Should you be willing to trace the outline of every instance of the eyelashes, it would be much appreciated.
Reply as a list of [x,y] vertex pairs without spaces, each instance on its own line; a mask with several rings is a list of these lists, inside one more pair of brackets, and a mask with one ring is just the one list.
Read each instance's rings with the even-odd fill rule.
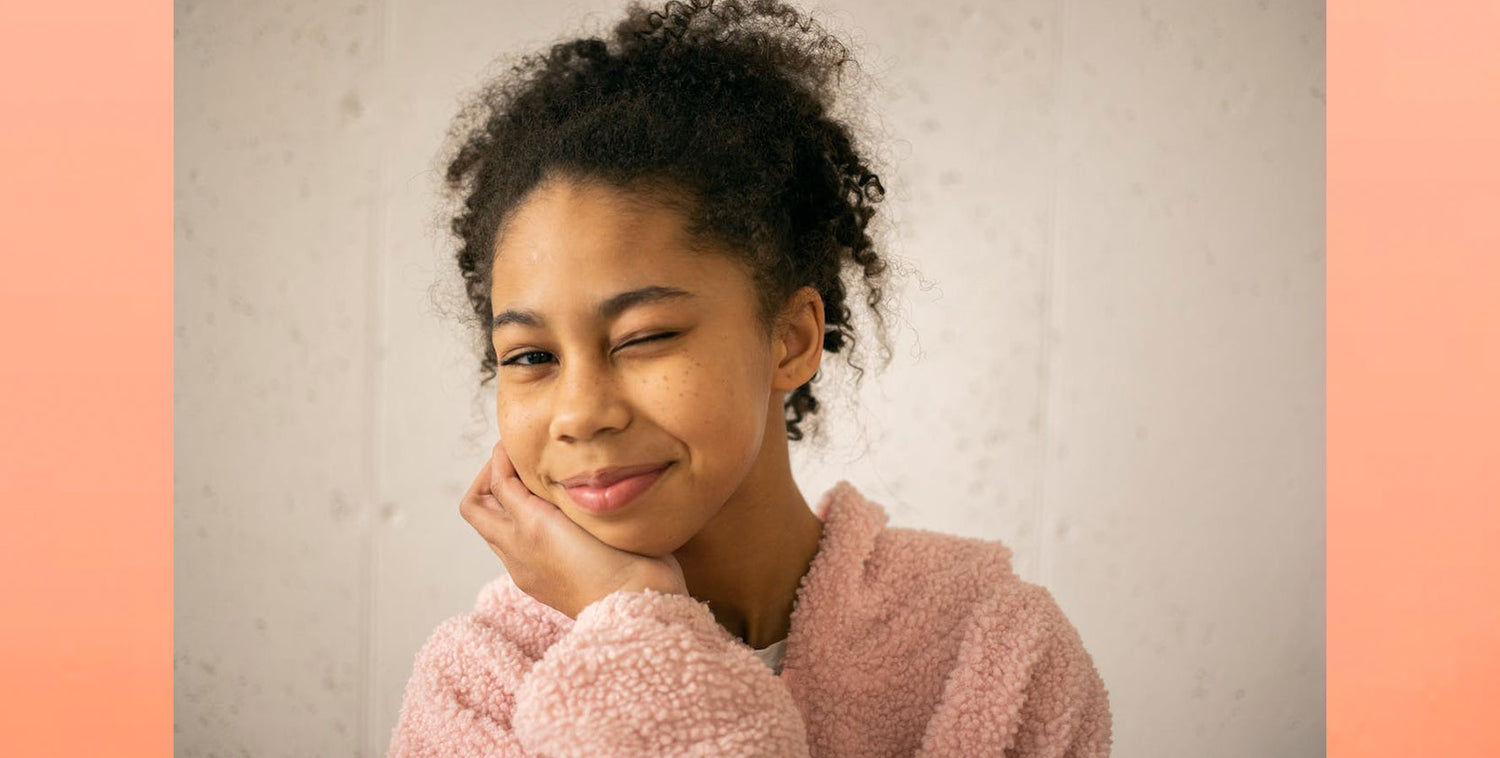
[[541,365],[537,363],[522,362],[522,359],[532,356],[547,356],[551,354],[541,351],[528,351],[517,355],[502,362],[501,366],[530,366]]
[[[532,356],[552,357],[551,353],[544,351],[525,351],[503,361],[500,365],[507,366],[529,367],[541,365],[546,361],[536,362],[522,361]],[[649,335],[626,342],[619,346],[617,350],[636,345],[663,340],[677,336],[679,332],[668,331]]]
[[637,344],[656,341],[676,336],[679,333],[667,331],[653,334],[632,340],[621,345],[621,348]]

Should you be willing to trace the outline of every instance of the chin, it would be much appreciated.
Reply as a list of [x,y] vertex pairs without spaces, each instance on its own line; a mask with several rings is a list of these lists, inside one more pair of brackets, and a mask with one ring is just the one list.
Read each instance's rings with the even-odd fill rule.
[[660,557],[671,554],[681,547],[681,543],[672,541],[670,537],[666,537],[648,523],[610,525],[602,528],[580,525],[602,543],[621,551],[652,557]]
[[634,534],[622,529],[620,534],[602,535],[595,535],[604,543],[622,551],[653,557],[660,557],[673,553],[680,545],[673,544],[669,541],[663,541],[659,535],[641,534]]

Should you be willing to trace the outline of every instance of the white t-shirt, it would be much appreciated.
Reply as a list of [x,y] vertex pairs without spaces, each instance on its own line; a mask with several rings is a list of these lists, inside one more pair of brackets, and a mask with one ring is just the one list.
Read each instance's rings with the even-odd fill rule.
[[781,673],[786,644],[786,638],[763,649],[753,649],[754,654],[759,658],[778,675]]

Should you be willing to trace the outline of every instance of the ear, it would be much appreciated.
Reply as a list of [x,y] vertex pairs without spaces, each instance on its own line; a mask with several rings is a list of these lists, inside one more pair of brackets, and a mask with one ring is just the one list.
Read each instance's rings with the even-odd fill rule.
[[821,297],[814,287],[802,287],[790,297],[778,318],[772,342],[773,391],[790,392],[808,382],[816,375],[821,363],[825,322],[824,305]]

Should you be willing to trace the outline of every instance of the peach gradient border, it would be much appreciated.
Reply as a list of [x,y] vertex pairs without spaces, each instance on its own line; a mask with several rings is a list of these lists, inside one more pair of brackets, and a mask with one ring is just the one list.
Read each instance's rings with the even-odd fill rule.
[[170,3],[0,1],[0,383],[0,702],[0,756],[166,756],[172,749],[172,91],[172,11]]
[[[1340,0],[1329,5],[1328,372],[1328,742],[1330,756],[1500,755],[1500,633],[1500,390],[1500,95],[1500,57],[1491,41],[1500,25],[1500,7],[1490,2],[1428,6],[1384,0]],[[172,742],[171,258],[172,12],[169,3],[0,3],[0,427],[0,683],[0,755],[169,755]]]
[[1500,91],[1500,5],[1490,2],[1424,4],[1386,0],[1340,0],[1329,5],[1328,130],[1328,753],[1332,756],[1500,756],[1500,548]]

